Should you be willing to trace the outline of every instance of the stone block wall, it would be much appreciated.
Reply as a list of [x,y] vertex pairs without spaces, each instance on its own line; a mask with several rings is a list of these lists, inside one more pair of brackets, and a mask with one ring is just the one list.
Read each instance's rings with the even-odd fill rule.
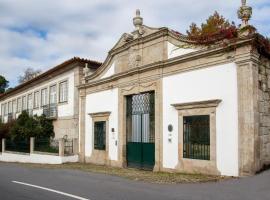
[[259,120],[260,122],[259,127],[260,149],[260,158],[261,166],[270,164],[270,60],[265,58],[261,58],[261,63],[258,70],[259,70],[259,103],[258,101],[259,109]]

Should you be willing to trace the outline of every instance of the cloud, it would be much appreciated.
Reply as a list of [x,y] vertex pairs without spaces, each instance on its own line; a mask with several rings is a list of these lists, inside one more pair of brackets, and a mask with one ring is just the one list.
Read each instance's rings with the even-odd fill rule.
[[[239,23],[236,12],[240,4],[240,1],[232,0],[221,1],[213,0],[147,0],[138,0],[134,1],[130,0],[75,0],[0,0],[0,74],[6,76],[13,86],[17,84],[17,77],[28,67],[45,70],[58,64],[74,56],[78,56],[103,61],[110,49],[124,32],[129,32],[133,30],[132,19],[137,8],[140,8],[146,25],[157,27],[166,26],[184,33],[191,22],[201,23],[211,14],[216,10],[232,21]],[[255,25],[262,34],[270,36],[270,28],[268,25],[270,21],[270,7],[269,0],[248,1],[248,3],[253,6],[254,14],[251,23]]]

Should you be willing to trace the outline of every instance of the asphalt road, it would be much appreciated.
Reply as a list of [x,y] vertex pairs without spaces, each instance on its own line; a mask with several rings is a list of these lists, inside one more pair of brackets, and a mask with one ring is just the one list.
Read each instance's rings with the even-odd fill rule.
[[89,173],[74,170],[52,169],[44,169],[30,168],[16,164],[12,164],[0,163],[0,200],[46,200],[79,199],[83,200],[87,199],[92,200],[177,200],[263,200],[270,200],[270,170],[256,176],[238,179],[234,179],[215,183],[189,184],[167,185],[153,184],[129,180],[108,175]]

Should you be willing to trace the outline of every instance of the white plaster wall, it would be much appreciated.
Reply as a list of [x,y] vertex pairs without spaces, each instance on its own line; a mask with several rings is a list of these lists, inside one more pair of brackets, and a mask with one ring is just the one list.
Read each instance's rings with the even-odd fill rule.
[[[85,156],[91,156],[92,151],[93,147],[93,140],[92,119],[89,113],[107,112],[107,111],[111,112],[110,116],[109,117],[109,159],[112,160],[117,160],[118,158],[118,140],[117,142],[118,134],[118,90],[116,87],[115,89],[103,91],[87,95],[86,97],[86,101],[85,132]],[[111,132],[111,128],[115,128],[115,133]]]
[[[73,116],[74,112],[74,91],[75,87],[74,80],[74,73],[73,71],[69,71],[67,72],[52,78],[51,80],[44,82],[22,92],[13,96],[12,96],[5,100],[0,102],[0,114],[1,112],[1,105],[13,100],[15,100],[19,97],[26,96],[32,93],[32,96],[35,91],[40,91],[41,89],[48,88],[48,99],[49,97],[49,87],[52,85],[57,84],[64,80],[68,80],[68,103],[60,104],[58,106],[58,117],[64,117]],[[40,105],[39,109],[35,109],[33,110],[33,114],[42,115],[43,111]],[[57,95],[59,94],[58,85],[57,86]],[[20,114],[16,114],[17,118]],[[39,99],[39,105],[40,103],[40,97]],[[41,97],[41,92],[39,94]],[[57,97],[57,101],[58,100],[58,96]]]
[[70,162],[78,162],[78,155],[62,157],[55,155],[37,154],[36,153],[32,154],[28,154],[10,153],[5,153],[7,152],[0,154],[0,161],[5,162],[12,162],[27,163],[46,164],[60,164]]
[[107,71],[101,78],[106,78],[111,76],[115,74],[115,63],[114,61]]
[[[222,175],[238,176],[238,118],[237,87],[237,73],[235,63],[227,64],[188,72],[163,78],[163,110],[164,114],[163,119],[163,164],[165,168],[175,168],[178,161],[178,114],[175,108],[171,104],[217,99],[221,99],[222,101],[217,109],[216,118],[216,125],[217,163],[217,167],[220,171]],[[172,124],[174,128],[171,136],[172,142],[168,143],[169,134],[167,128],[169,124]]]
[[168,54],[168,59],[183,55],[196,51],[195,49],[189,48],[180,48],[169,42],[167,42]]

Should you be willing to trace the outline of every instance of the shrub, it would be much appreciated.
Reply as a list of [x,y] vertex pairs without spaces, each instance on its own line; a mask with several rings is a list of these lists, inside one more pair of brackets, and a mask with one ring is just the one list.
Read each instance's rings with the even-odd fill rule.
[[233,22],[231,23],[216,11],[213,15],[209,16],[209,17],[206,21],[206,23],[202,23],[200,27],[199,27],[194,23],[191,24],[189,30],[187,30],[187,34],[189,39],[195,41],[200,44],[210,44],[216,41],[224,39],[229,39],[236,38],[237,36],[237,29]]
[[15,121],[10,121],[7,123],[2,123],[0,120],[0,139],[9,137],[10,135],[10,131],[12,127],[13,125],[14,127]]
[[44,115],[40,116],[29,116],[28,112],[23,111],[22,113],[15,122],[13,126],[10,130],[10,134],[12,139],[14,140],[21,139],[28,139],[31,137],[43,137],[45,138],[54,136],[53,125],[51,120],[47,119]]

